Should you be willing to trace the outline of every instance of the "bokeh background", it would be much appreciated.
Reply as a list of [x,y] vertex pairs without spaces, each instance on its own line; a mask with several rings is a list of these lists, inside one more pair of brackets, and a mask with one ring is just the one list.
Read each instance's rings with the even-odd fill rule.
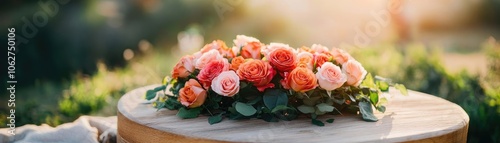
[[[379,1],[357,0],[346,1],[258,0],[189,0],[177,1],[141,0],[1,0],[0,5],[0,39],[7,46],[7,27],[15,27],[17,36],[16,77],[18,81],[16,95],[16,125],[33,124],[48,124],[54,126],[75,120],[81,115],[108,116],[116,115],[116,103],[123,94],[135,88],[160,82],[181,55],[188,54],[217,39],[224,40],[230,46],[237,33],[259,38],[263,43],[280,42],[287,43],[294,47],[309,46],[315,43],[347,50],[373,74],[387,77],[404,84],[410,89],[435,95],[460,105],[470,116],[468,142],[500,142],[500,41],[500,0],[383,0]],[[6,127],[8,113],[6,88],[0,88],[0,127]],[[6,87],[7,62],[0,62],[3,68],[1,72],[2,87]],[[6,55],[6,48],[1,51]]]

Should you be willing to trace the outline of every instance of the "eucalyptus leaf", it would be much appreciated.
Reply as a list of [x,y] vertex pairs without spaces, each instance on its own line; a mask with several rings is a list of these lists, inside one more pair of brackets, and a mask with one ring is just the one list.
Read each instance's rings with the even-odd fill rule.
[[396,84],[394,87],[400,91],[402,95],[407,96],[408,96],[408,92],[406,88],[403,84]]
[[251,116],[255,114],[257,110],[252,106],[241,102],[236,102],[235,107],[236,111],[241,114],[245,116]]
[[288,101],[288,97],[286,93],[283,91],[279,89],[269,89],[265,91],[263,98],[264,103],[266,107],[270,109],[274,109],[276,106],[281,105],[287,106]]
[[314,113],[315,111],[314,107],[305,105],[300,105],[302,106],[298,106],[297,109],[301,112],[305,114]]
[[331,123],[333,123],[335,119],[331,118],[333,119],[327,119],[326,122]]
[[164,102],[156,101],[156,107],[154,108],[157,108],[157,112],[158,111],[163,108],[164,108],[166,103]]
[[182,108],[180,108],[176,115],[181,118],[185,119],[194,118],[198,117],[198,116],[202,110],[204,108],[199,107],[191,109],[188,109],[184,107]]
[[321,121],[316,119],[312,119],[312,124],[319,126],[324,126],[324,123]]
[[374,122],[378,121],[377,117],[375,117],[373,113],[373,109],[371,103],[367,102],[359,102],[359,110],[362,115],[363,120],[370,122]]
[[277,106],[273,109],[270,111],[273,113],[283,110],[286,110],[290,108],[291,107],[283,106],[285,105],[280,105],[278,106]]
[[322,103],[315,106],[317,107],[319,111],[329,113],[327,112],[332,112],[334,109],[334,107],[325,103]]
[[208,121],[210,125],[215,124],[221,122],[223,118],[222,117],[223,113],[220,113],[220,114],[212,116],[208,118]]

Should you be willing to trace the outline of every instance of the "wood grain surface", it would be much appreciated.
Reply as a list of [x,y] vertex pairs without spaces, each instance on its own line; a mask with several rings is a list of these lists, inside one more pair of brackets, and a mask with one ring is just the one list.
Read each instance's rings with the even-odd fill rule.
[[330,115],[320,116],[319,119],[324,121],[331,118],[335,119],[334,123],[325,123],[324,127],[312,125],[310,119],[304,116],[292,121],[283,121],[272,123],[258,119],[242,120],[224,120],[220,123],[211,125],[207,122],[207,116],[203,116],[193,119],[180,119],[175,115],[177,111],[172,111],[165,109],[158,111],[149,104],[145,104],[142,98],[146,91],[159,85],[151,85],[131,91],[123,96],[118,103],[118,142],[125,142],[466,142],[469,118],[462,108],[455,104],[435,96],[409,90],[409,96],[401,96],[398,90],[391,88],[389,102],[385,113],[375,112],[375,115],[379,118],[379,122],[364,122],[359,115]]

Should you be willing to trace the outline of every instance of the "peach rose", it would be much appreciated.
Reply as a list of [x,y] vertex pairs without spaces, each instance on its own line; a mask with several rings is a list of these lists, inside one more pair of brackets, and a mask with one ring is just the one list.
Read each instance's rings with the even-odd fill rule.
[[189,108],[195,108],[200,106],[204,103],[207,96],[207,93],[196,80],[192,79],[190,79],[190,80],[186,82],[184,87],[183,88],[179,90],[179,100],[181,104]]
[[314,59],[313,61],[314,57],[313,54],[303,51],[305,52],[301,52],[297,55],[298,61],[298,65],[296,66],[300,67],[304,67],[307,68],[311,70],[313,69]]
[[205,53],[203,53],[201,57],[196,60],[195,64],[195,68],[198,69],[204,69],[204,68],[209,62],[214,61],[222,61],[224,58],[220,55],[218,51],[214,49],[211,50]]
[[362,65],[358,61],[351,59],[343,64],[342,67],[342,71],[346,74],[347,78],[347,85],[355,86],[359,86],[362,81],[366,75],[367,73],[367,72]]
[[197,78],[200,82],[206,89],[210,87],[213,79],[218,76],[218,75],[224,71],[228,71],[230,66],[226,58],[222,60],[218,61],[212,61],[207,64],[205,68],[201,69],[199,75],[198,73]]
[[351,55],[345,51],[341,49],[335,48],[333,48],[331,52],[333,57],[336,62],[336,63],[341,65],[350,60],[351,59],[352,59]]
[[231,62],[231,66],[230,69],[236,71],[238,70],[241,64],[245,62],[245,59],[243,57],[239,56],[234,58],[233,58]]
[[270,52],[268,57],[267,60],[269,60],[270,64],[274,67],[281,73],[285,72],[289,72],[296,68],[298,62],[297,57],[292,50],[290,50],[286,48],[277,48]]
[[345,74],[341,71],[340,67],[330,62],[325,62],[322,66],[318,68],[318,73],[317,71],[316,75],[320,87],[328,91],[331,91],[336,89],[342,86],[347,80],[347,78]]
[[277,49],[281,49],[283,48],[287,50],[292,51],[295,55],[296,53],[295,49],[286,44],[280,43],[270,43],[270,44],[261,48],[261,53],[264,54],[265,57],[269,57],[269,54],[275,50]]
[[252,42],[256,42],[260,43],[261,42],[257,39],[256,38],[243,35],[238,35],[237,34],[236,39],[233,40],[234,43],[236,47],[240,48],[246,45],[247,43]]
[[298,49],[298,51],[299,53],[306,52],[313,54],[315,53],[315,51],[308,47],[304,46],[302,46],[302,47]]
[[290,72],[285,78],[282,82],[283,86],[287,89],[290,88],[295,91],[300,92],[306,92],[314,89],[318,86],[316,77],[312,71],[306,68],[303,68],[299,67]]
[[194,70],[194,58],[196,57],[189,55],[182,57],[178,63],[177,63],[172,71],[172,77],[175,78],[185,78],[189,76]]
[[240,79],[238,75],[233,71],[225,71],[221,73],[216,77],[214,78],[212,82],[211,89],[218,94],[224,96],[231,97],[238,93],[240,88]]
[[274,87],[274,84],[270,82],[276,73],[270,64],[261,60],[259,60],[251,59],[240,65],[240,66],[237,72],[241,80],[245,80],[250,82],[254,84],[253,85],[257,87],[259,91],[263,92],[266,88],[270,88]]
[[261,47],[265,46],[262,43],[258,42],[250,42],[248,43],[242,47],[241,52],[241,56],[245,58],[261,59]]
[[316,67],[320,67],[326,62],[330,61],[330,57],[326,56],[328,55],[318,53],[314,55],[314,59],[315,65]]
[[220,40],[214,40],[213,42],[205,45],[200,51],[201,53],[205,53],[210,51],[211,50],[215,49],[216,50],[223,56],[231,58],[235,57],[235,54],[232,49],[228,48],[224,42]]

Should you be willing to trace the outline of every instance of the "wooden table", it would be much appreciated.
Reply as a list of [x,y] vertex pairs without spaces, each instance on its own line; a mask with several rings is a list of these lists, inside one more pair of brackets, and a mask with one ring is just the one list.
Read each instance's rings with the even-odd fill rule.
[[259,119],[243,120],[226,120],[210,126],[205,115],[194,119],[181,119],[175,116],[176,112],[165,109],[158,111],[149,104],[144,104],[142,98],[146,90],[156,87],[156,85],[136,89],[124,95],[118,103],[118,142],[466,142],[469,118],[462,108],[455,104],[435,96],[409,90],[409,96],[403,96],[393,88],[389,89],[392,96],[390,100],[385,113],[374,113],[380,120],[376,122],[368,122],[362,121],[360,116],[343,116],[339,115],[333,116],[329,115],[318,117],[323,121],[330,118],[336,119],[333,124],[325,123],[324,127],[312,125],[309,118],[304,117],[291,121],[282,121],[275,123],[270,123]]

